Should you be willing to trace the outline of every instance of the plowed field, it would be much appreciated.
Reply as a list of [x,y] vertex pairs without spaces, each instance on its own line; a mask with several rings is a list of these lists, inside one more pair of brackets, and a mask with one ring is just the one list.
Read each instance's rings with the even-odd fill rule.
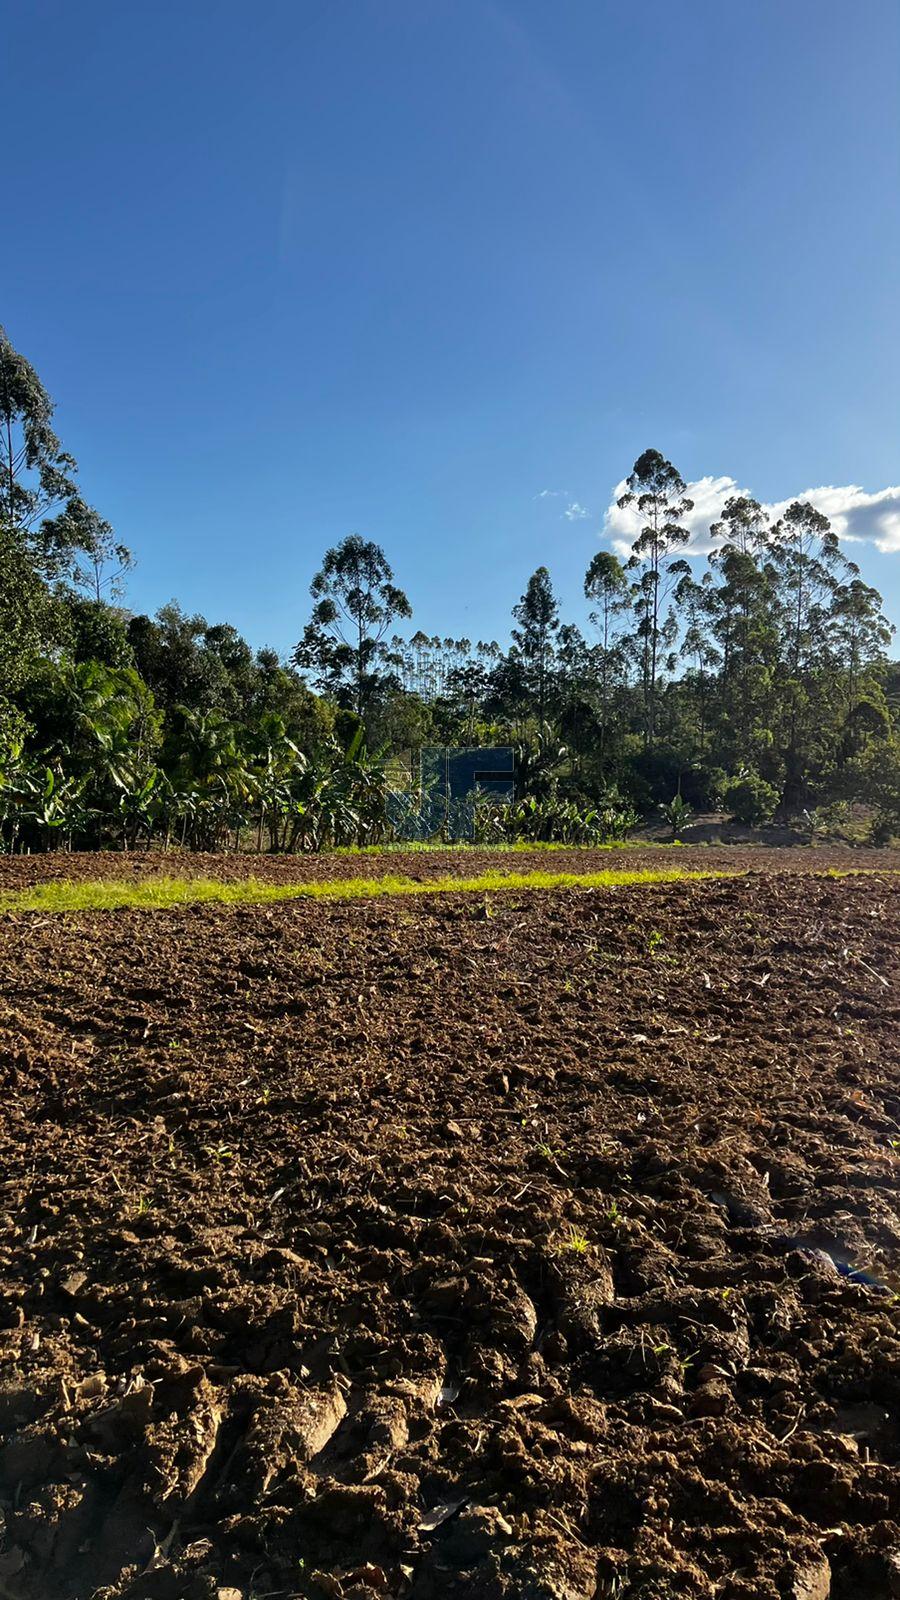
[[[749,877],[603,890],[467,896],[0,917],[0,1595],[5,1600],[257,1600],[278,1595],[467,1600],[888,1600],[900,1590],[900,876],[816,877],[813,865],[885,865],[885,857],[703,850],[684,865],[758,867]],[[295,866],[322,876],[445,873],[471,853]],[[4,862],[4,888],[40,881],[40,863]],[[589,871],[585,852],[509,862]]]

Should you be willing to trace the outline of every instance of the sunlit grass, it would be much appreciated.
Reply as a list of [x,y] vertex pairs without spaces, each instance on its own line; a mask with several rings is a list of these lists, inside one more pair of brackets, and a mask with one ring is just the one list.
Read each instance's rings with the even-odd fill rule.
[[[431,896],[451,893],[471,895],[517,891],[597,890],[747,876],[741,869],[693,870],[672,865],[655,869],[609,869],[583,873],[542,871],[520,872],[497,869],[466,877],[447,875],[424,880],[392,875],[376,878],[350,878],[301,883],[267,883],[253,877],[228,882],[209,878],[152,877],[139,882],[115,879],[74,881],[54,880],[21,890],[0,892],[0,912],[38,912],[57,914],[125,909],[160,910],[192,904],[261,905],[297,900],[342,901],[388,897]],[[834,878],[869,875],[897,876],[896,869],[828,869],[803,875]]]
[[302,883],[268,883],[252,878],[228,882],[207,878],[156,877],[138,882],[122,880],[49,881],[20,891],[0,892],[0,911],[59,913],[123,909],[162,909],[191,904],[267,904],[301,899],[333,901],[454,893],[471,894],[531,890],[601,889],[735,875],[727,872],[695,872],[673,867],[650,870],[604,870],[587,873],[490,871],[466,878],[447,875],[423,881],[394,875],[377,878],[351,878]]
[[364,856],[389,854],[430,853],[469,855],[473,853],[502,854],[574,851],[584,853],[636,850],[669,850],[673,848],[685,848],[682,841],[641,841],[625,839],[588,844],[522,840],[483,844],[466,841],[449,843],[431,841],[389,842],[381,844],[340,846],[328,852],[333,856]]

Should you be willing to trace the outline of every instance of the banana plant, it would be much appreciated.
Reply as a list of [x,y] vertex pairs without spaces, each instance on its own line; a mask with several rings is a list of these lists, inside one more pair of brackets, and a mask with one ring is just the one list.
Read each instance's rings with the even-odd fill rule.
[[124,849],[135,849],[141,837],[148,847],[155,831],[164,817],[171,798],[171,786],[162,771],[154,765],[146,768],[141,776],[134,778],[132,785],[122,787],[118,801],[118,812],[121,825],[121,841]]
[[680,793],[676,793],[672,800],[660,806],[660,811],[664,819],[672,829],[673,840],[678,840],[692,813],[692,808],[684,799]]
[[57,848],[60,838],[65,839],[70,849],[75,837],[86,832],[91,818],[91,809],[85,804],[84,793],[87,786],[87,778],[67,777],[48,766],[45,770],[43,784],[23,812],[24,820],[33,822],[44,838],[46,848]]

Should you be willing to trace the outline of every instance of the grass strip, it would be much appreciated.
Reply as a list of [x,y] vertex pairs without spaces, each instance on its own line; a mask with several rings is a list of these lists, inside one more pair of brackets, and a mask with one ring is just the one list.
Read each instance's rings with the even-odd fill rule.
[[725,871],[689,871],[682,868],[670,867],[650,870],[602,870],[588,873],[489,871],[470,877],[448,875],[423,880],[391,875],[379,878],[351,878],[302,883],[268,883],[253,878],[231,881],[161,877],[136,882],[118,879],[73,881],[54,880],[21,890],[0,893],[0,912],[39,912],[55,914],[124,909],[156,910],[192,904],[261,905],[300,899],[334,901],[455,893],[478,894],[525,890],[600,889],[736,875]]
[[[748,876],[747,868],[693,870],[672,865],[656,869],[609,869],[585,873],[491,870],[469,877],[447,875],[423,880],[391,875],[378,878],[351,878],[302,883],[267,883],[254,878],[226,881],[208,878],[155,877],[136,882],[122,879],[88,880],[53,880],[21,890],[0,892],[0,912],[38,912],[58,914],[126,909],[161,910],[190,904],[261,905],[296,900],[337,901],[447,894],[482,894],[517,891],[589,890],[742,877]],[[898,869],[830,868],[795,874],[814,877],[898,876]]]
[[334,856],[377,856],[395,854],[417,854],[470,855],[474,853],[496,855],[566,852],[579,852],[592,853],[641,850],[668,850],[688,848],[681,840],[662,840],[638,841],[625,839],[596,843],[558,842],[525,840],[479,844],[468,841],[447,843],[428,841],[398,841],[378,844],[339,846],[328,852]]

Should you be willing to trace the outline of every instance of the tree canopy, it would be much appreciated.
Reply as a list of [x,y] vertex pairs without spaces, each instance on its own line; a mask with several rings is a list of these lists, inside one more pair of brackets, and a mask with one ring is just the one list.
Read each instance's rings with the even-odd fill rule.
[[384,639],[396,619],[411,617],[412,611],[406,595],[393,582],[393,572],[380,546],[353,533],[327,551],[309,589],[315,603],[311,617],[292,656],[295,664],[312,672],[317,686],[343,703],[347,700],[361,717],[380,688],[389,669],[399,663]]
[[512,607],[509,644],[403,629],[413,612],[381,546],[354,533],[327,550],[310,586],[312,611],[290,659],[251,646],[231,623],[187,613],[173,600],[150,616],[129,612],[120,589],[132,557],[113,527],[81,497],[75,464],[52,429],[53,404],[28,361],[0,333],[0,847],[38,848],[58,839],[130,842],[159,831],[197,845],[239,836],[248,826],[276,849],[388,829],[386,795],[426,745],[517,746],[520,799],[534,827],[549,828],[553,805],[569,819],[612,804],[647,814],[674,799],[755,819],[865,801],[882,833],[900,824],[900,676],[900,664],[888,660],[893,632],[876,589],[864,581],[821,509],[795,500],[774,523],[750,495],[730,497],[703,537],[704,557],[690,540],[696,518],[682,473],[656,449],[643,451],[628,474],[619,504],[635,518],[628,559],[602,548],[590,556],[584,578],[587,619],[564,617],[547,566],[539,566]]

